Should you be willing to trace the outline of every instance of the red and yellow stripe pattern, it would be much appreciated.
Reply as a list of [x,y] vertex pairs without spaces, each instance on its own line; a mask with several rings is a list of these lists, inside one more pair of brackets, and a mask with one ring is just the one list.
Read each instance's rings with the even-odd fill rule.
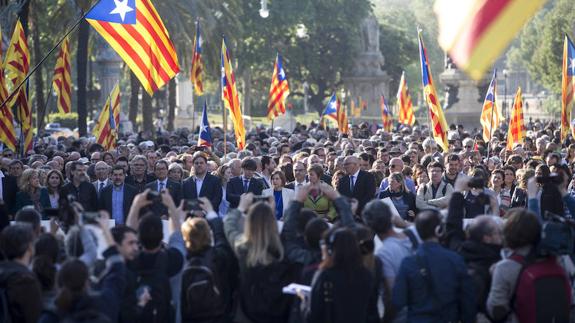
[[71,67],[70,63],[69,40],[67,37],[63,42],[55,65],[53,80],[53,86],[57,95],[57,106],[60,113],[71,113],[71,88],[72,84],[71,79]]

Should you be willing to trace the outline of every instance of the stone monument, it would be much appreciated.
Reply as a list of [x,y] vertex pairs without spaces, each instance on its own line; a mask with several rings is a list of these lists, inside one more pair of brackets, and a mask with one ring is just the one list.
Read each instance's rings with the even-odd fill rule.
[[[199,118],[201,117],[201,111],[194,111],[194,94],[193,85],[189,77],[184,76],[183,73],[176,77],[178,81],[177,84],[177,100],[176,104],[177,108],[176,112],[175,127],[176,129],[185,127],[191,129],[193,124],[198,126],[199,122]],[[200,116],[194,119],[195,116]]]
[[455,66],[447,54],[445,57],[444,71],[438,76],[444,88],[442,92],[441,86],[437,88],[438,95],[444,92],[445,98],[443,107],[446,120],[448,124],[460,124],[467,128],[480,128],[480,118],[482,110],[483,101],[489,84],[489,72],[485,77],[478,81],[471,80],[470,78]]
[[[368,109],[362,112],[361,120],[374,120],[378,123],[381,117],[379,106],[380,96],[384,94],[388,95],[390,78],[382,68],[386,62],[380,50],[379,33],[379,24],[376,18],[372,14],[363,20],[360,28],[361,32],[360,36],[361,50],[354,61],[354,67],[349,75],[344,76],[344,83],[347,90],[353,98],[361,97],[367,104]],[[355,120],[351,115],[350,118]]]

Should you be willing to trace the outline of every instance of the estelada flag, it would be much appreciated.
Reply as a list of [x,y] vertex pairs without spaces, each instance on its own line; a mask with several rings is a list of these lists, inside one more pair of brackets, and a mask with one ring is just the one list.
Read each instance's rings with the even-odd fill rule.
[[245,131],[242,112],[240,107],[239,98],[236,86],[235,77],[231,63],[231,57],[226,45],[225,39],[222,40],[221,61],[221,69],[222,73],[221,77],[222,99],[226,108],[230,111],[236,140],[237,149],[242,150],[245,146]]
[[405,72],[402,72],[400,83],[397,95],[397,101],[399,109],[398,122],[405,125],[414,126],[415,120],[411,96],[410,96],[406,78],[405,76]]
[[380,104],[382,120],[383,128],[386,132],[391,132],[393,127],[393,124],[392,115],[386,103],[386,101],[383,95],[381,95]]
[[109,96],[104,107],[101,112],[96,126],[93,131],[97,143],[103,146],[106,151],[113,149],[115,147],[120,117],[120,93],[119,84],[116,84]]
[[270,120],[286,112],[285,102],[290,92],[288,83],[285,71],[283,67],[283,61],[282,56],[278,53],[276,57],[269,94],[268,111],[267,115]]
[[574,104],[575,80],[575,47],[573,43],[566,34],[565,34],[562,68],[562,102],[561,125],[561,141],[564,141],[568,136],[571,126],[571,117]]
[[200,26],[199,21],[196,24],[196,36],[194,42],[194,48],[192,61],[191,66],[191,80],[194,87],[195,94],[199,95],[203,95],[203,79],[202,75],[204,68],[202,57],[202,39],[200,31]]
[[492,79],[489,86],[483,105],[482,113],[480,120],[483,130],[483,140],[488,143],[491,140],[493,131],[499,126],[501,116],[497,105],[496,96],[496,92],[497,72],[498,71],[494,70]]

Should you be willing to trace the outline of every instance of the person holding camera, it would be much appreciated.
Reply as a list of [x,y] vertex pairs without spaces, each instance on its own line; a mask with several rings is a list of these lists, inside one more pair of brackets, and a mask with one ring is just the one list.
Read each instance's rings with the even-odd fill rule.
[[468,189],[464,196],[465,204],[464,202],[465,216],[467,218],[473,218],[477,216],[486,214],[499,215],[499,209],[496,198],[492,190],[486,188],[487,176],[483,168],[474,168],[472,175],[468,182]]

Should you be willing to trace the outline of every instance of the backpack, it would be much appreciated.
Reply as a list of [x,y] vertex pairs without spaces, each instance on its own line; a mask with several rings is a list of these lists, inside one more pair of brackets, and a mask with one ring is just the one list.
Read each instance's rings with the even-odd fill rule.
[[292,295],[287,295],[282,292],[283,287],[288,285],[296,280],[299,272],[297,266],[292,265],[282,261],[273,263],[266,266],[259,265],[254,267],[247,268],[242,274],[240,278],[240,303],[243,314],[254,323],[280,322],[287,322],[293,297]]
[[225,314],[226,310],[226,301],[222,292],[221,281],[217,274],[217,269],[212,250],[208,250],[206,254],[202,257],[194,257],[189,260],[188,266],[184,269],[182,277],[181,307],[182,319],[183,322],[190,321],[198,321],[207,320],[219,317]]
[[419,245],[419,242],[413,231],[408,228],[403,230],[403,234],[405,234],[409,239],[412,245],[412,251],[416,251]]
[[147,287],[152,299],[144,307],[140,316],[143,322],[165,322],[167,323],[174,322],[175,316],[175,311],[173,307],[170,280],[168,273],[169,256],[167,250],[163,249],[157,253],[153,268],[141,269],[137,270],[137,292]]
[[[442,195],[445,196],[448,184],[449,185],[451,185],[445,182],[443,183],[444,185],[442,189]],[[426,195],[428,190],[427,185],[424,185],[423,188],[424,193],[423,191],[424,198],[425,196]],[[432,195],[432,199],[434,198]]]
[[553,255],[571,255],[574,251],[574,243],[575,235],[570,221],[560,216],[547,212],[546,213],[546,219],[548,220],[543,223],[542,228],[541,239],[538,246],[539,253],[544,256]]
[[509,259],[518,262],[522,267],[517,279],[515,291],[511,301],[511,306],[519,321],[523,323],[548,322],[569,322],[571,299],[571,287],[566,274],[562,267],[557,263],[556,258],[552,256],[534,261],[529,261],[524,257],[514,253]]

